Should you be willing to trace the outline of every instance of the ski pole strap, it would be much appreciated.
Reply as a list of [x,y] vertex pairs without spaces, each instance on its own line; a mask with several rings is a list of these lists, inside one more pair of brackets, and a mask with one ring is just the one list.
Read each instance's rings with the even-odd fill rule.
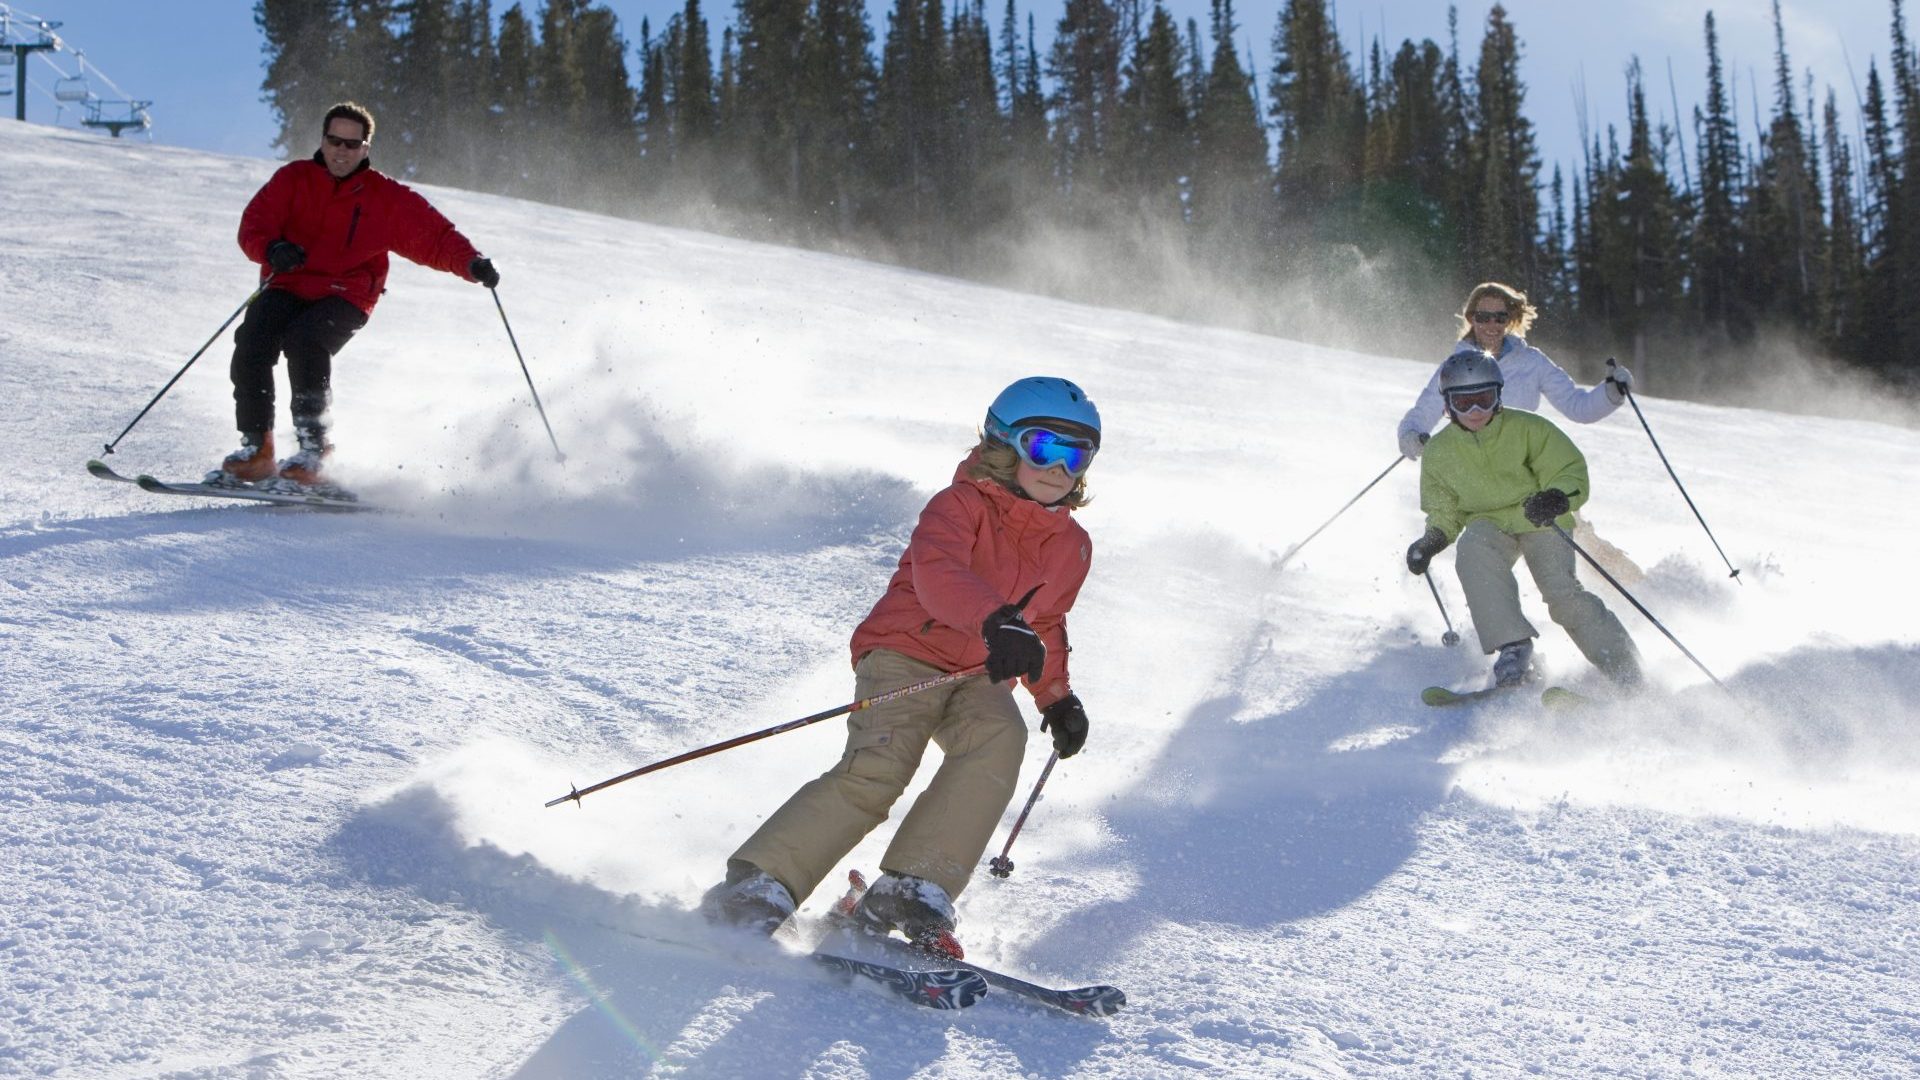
[[944,673],[910,685],[881,693],[841,706],[803,717],[646,765],[582,789],[578,788],[543,805],[549,808],[568,801],[578,802],[587,795],[643,775],[812,724],[827,719],[860,711],[870,707],[983,673],[986,667],[982,664],[955,672]]

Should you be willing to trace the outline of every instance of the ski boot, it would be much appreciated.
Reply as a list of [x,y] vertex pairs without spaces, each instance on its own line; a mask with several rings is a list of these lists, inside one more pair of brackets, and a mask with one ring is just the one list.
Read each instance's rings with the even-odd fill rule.
[[700,902],[699,911],[711,923],[732,926],[771,936],[793,915],[796,905],[790,891],[779,881],[752,864],[741,860],[729,860],[726,879],[708,890]]
[[323,470],[335,447],[326,438],[326,429],[317,425],[301,424],[296,429],[300,450],[295,454],[279,463],[278,479],[301,488],[324,488],[333,486]]
[[[917,948],[933,957],[957,960],[964,958],[964,950],[953,933],[956,919],[951,899],[939,885],[921,878],[884,871],[881,875],[852,905],[850,917],[854,925],[870,933],[885,935],[897,929]],[[856,890],[861,883],[856,873],[853,878]],[[854,892],[840,902],[844,905]]]
[[216,486],[241,486],[272,478],[275,474],[273,433],[267,432],[241,432],[241,446],[225,457],[219,468],[208,473],[203,482]]
[[1499,687],[1517,687],[1527,681],[1531,674],[1533,644],[1530,638],[1523,639],[1500,646],[1493,666],[1494,686]]

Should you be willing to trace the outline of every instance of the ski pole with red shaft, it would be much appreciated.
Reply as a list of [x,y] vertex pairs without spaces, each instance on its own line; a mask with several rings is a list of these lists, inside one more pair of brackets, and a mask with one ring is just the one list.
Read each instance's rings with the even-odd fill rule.
[[582,789],[577,788],[568,794],[544,803],[547,808],[569,801],[577,803],[587,795],[640,776],[835,717],[852,713],[985,672],[985,664],[938,675],[916,683],[730,739],[640,767]]

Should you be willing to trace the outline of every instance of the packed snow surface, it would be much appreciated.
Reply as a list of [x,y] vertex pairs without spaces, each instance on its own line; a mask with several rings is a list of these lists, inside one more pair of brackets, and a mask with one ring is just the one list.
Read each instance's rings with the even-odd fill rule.
[[[1451,711],[1419,704],[1423,685],[1478,686],[1486,670],[1445,554],[1437,577],[1467,644],[1444,649],[1434,600],[1400,560],[1420,528],[1414,467],[1400,467],[1291,559],[1287,552],[1395,459],[1394,424],[1446,347],[1448,313],[1433,312],[1434,355],[1396,360],[1008,293],[916,272],[448,190],[424,189],[502,269],[500,294],[561,446],[558,463],[492,302],[476,285],[396,261],[389,296],[335,365],[338,472],[385,513],[346,515],[157,496],[82,471],[250,292],[255,273],[232,242],[241,207],[275,165],[0,122],[0,1035],[0,1075],[90,1077],[770,1077],[1913,1076],[1920,1073],[1920,595],[1913,562],[1920,435],[1905,427],[1704,406],[1645,397],[1647,418],[1742,577],[1732,581],[1629,410],[1571,432],[1593,463],[1592,523],[1647,571],[1634,593],[1727,686],[1723,691],[1604,583],[1594,586],[1635,634],[1658,689],[1636,702],[1549,713],[1527,694]],[[919,1010],[703,926],[689,910],[734,846],[792,789],[836,759],[843,729],[833,720],[544,809],[573,786],[847,701],[849,632],[880,593],[925,497],[944,485],[1002,385],[1042,372],[1075,378],[1101,406],[1107,442],[1092,473],[1094,570],[1072,617],[1075,683],[1093,722],[1085,753],[1057,767],[1015,850],[1010,879],[979,875],[958,906],[971,957],[1050,984],[1117,983],[1132,1004],[1105,1022],[1035,1012],[994,996],[962,1014]],[[120,470],[192,479],[234,446],[223,336],[116,448]],[[1551,681],[1604,693],[1522,576]],[[872,872],[884,826],[847,863]],[[1034,737],[1022,792],[1046,754]]]

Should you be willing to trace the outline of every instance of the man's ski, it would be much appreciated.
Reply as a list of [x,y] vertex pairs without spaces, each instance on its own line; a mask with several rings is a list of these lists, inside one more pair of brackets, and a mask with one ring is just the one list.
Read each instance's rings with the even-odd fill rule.
[[134,484],[146,491],[159,494],[199,497],[227,498],[275,505],[344,510],[371,510],[375,508],[342,491],[326,492],[311,490],[293,490],[279,491],[253,486],[229,486],[198,483],[172,483],[144,474],[131,477],[120,474],[97,458],[87,462],[87,470],[97,478]]
[[870,956],[882,956],[908,970],[933,969],[958,969],[984,980],[984,984],[1024,1000],[1077,1015],[1106,1017],[1126,1005],[1125,993],[1114,986],[1098,985],[1069,989],[1058,989],[1040,985],[963,960],[928,953],[900,938],[870,933],[856,926],[843,917],[833,917],[826,941],[849,952]]
[[913,1004],[936,1009],[960,1009],[973,1005],[988,992],[988,981],[979,973],[953,965],[938,969],[912,970],[828,952],[817,951],[809,955],[818,963],[850,975],[862,977],[877,983]]

